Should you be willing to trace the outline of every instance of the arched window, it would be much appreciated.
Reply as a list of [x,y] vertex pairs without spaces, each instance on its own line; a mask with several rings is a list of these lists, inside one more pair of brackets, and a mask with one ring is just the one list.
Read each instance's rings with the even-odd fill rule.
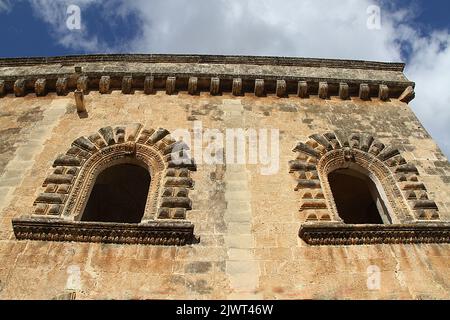
[[354,165],[354,168],[338,169],[328,174],[328,179],[339,216],[346,224],[390,224],[391,221],[385,201],[385,196],[382,196],[383,192],[381,186],[377,187],[376,183],[367,175],[363,173],[363,169]]
[[298,143],[293,150],[298,156],[289,163],[290,171],[295,177],[297,182],[295,189],[300,194],[300,208],[304,221],[299,231],[299,235],[306,243],[316,245],[391,243],[415,243],[448,242],[448,227],[440,223],[438,207],[435,202],[429,198],[426,187],[420,180],[418,169],[403,158],[398,150],[382,143],[369,134],[359,133],[348,134],[340,131],[311,135],[308,141]]
[[148,170],[139,165],[131,164],[119,164],[107,168],[98,175],[81,218],[81,221],[106,222],[131,223],[137,223],[141,222],[145,210],[151,177]]
[[[14,233],[18,239],[120,243],[132,243],[162,245],[182,245],[198,242],[193,233],[194,227],[186,218],[186,211],[193,207],[188,191],[195,185],[189,173],[197,169],[193,160],[187,157],[184,151],[165,128],[145,129],[139,124],[132,124],[127,126],[105,127],[93,134],[75,139],[66,153],[58,156],[54,162],[52,171],[43,183],[44,191],[35,199],[33,215],[19,218],[13,220]],[[182,158],[182,162],[173,160]]]

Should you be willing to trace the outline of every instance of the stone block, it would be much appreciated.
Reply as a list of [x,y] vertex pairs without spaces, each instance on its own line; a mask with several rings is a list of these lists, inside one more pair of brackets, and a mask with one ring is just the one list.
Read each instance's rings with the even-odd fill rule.
[[287,88],[286,81],[284,80],[277,80],[276,85],[276,95],[281,98],[286,97],[287,95]]
[[26,92],[26,80],[24,79],[17,79],[14,83],[14,93],[16,97],[21,97],[25,96]]
[[389,98],[389,87],[386,85],[381,84],[379,87],[379,99],[383,101],[387,101]]
[[210,89],[210,94],[213,95],[218,95],[220,92],[220,79],[217,77],[213,77],[215,78],[211,78]]
[[46,79],[44,78],[39,78],[41,79],[37,79],[35,83],[35,92],[37,96],[45,96],[47,93],[46,83]]
[[168,77],[166,80],[166,94],[171,95],[176,93],[176,77]]
[[100,78],[99,87],[99,91],[101,94],[105,94],[110,93],[110,77],[108,76],[103,76]]
[[128,94],[132,93],[132,83],[133,79],[132,76],[124,76],[122,79],[122,93],[124,94]]
[[320,82],[319,85],[318,94],[319,98],[324,99],[328,99],[328,83],[326,82]]
[[339,96],[342,100],[346,100],[349,99],[349,87],[347,83],[340,83],[339,88]]
[[264,80],[262,79],[256,79],[255,82],[255,90],[254,92],[257,97],[261,97],[265,95]]
[[196,95],[197,93],[197,88],[198,78],[196,77],[190,77],[188,81],[188,93],[192,95]]
[[306,81],[299,81],[298,84],[298,88],[297,93],[298,97],[303,98],[308,98],[308,85]]
[[235,96],[241,96],[243,94],[242,89],[242,79],[240,78],[235,78],[233,79],[232,88],[232,94]]
[[87,93],[87,92],[89,89],[89,78],[86,76],[80,76],[77,80],[77,90],[84,92],[82,93]]
[[154,84],[154,76],[146,76],[144,80],[144,93],[147,94],[153,94],[155,93]]
[[370,90],[369,85],[365,84],[360,84],[359,94],[359,98],[362,100],[369,100],[370,98]]
[[65,77],[61,77],[57,79],[56,86],[56,91],[57,95],[62,96],[66,95],[67,94],[68,86],[68,79]]

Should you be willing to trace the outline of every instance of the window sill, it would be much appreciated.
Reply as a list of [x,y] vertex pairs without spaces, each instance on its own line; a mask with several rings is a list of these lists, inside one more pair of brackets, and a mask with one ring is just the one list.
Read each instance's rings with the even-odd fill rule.
[[396,225],[349,225],[341,223],[307,223],[301,226],[298,236],[310,245],[358,245],[381,244],[405,244],[428,243],[450,243],[450,223],[445,223],[441,222],[431,223],[425,223],[406,224]]
[[93,222],[67,221],[60,219],[22,217],[24,218],[13,219],[13,228],[16,239],[23,240],[58,241],[77,242],[93,242],[123,244],[131,244],[180,246],[199,242],[194,235],[194,225],[189,222],[183,221],[152,221],[140,224],[129,224],[115,223]]

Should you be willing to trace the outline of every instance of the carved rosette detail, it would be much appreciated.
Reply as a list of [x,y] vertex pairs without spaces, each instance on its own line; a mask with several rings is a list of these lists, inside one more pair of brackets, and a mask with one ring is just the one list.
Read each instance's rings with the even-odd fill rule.
[[430,200],[425,186],[420,181],[419,172],[415,166],[406,162],[397,149],[385,145],[369,134],[359,133],[348,134],[338,131],[321,134],[317,134],[310,136],[308,141],[298,143],[293,151],[297,153],[297,158],[289,163],[290,171],[298,181],[295,190],[301,194],[300,210],[306,212],[306,221],[341,222],[336,208],[328,181],[328,174],[337,169],[347,167],[349,163],[355,163],[367,171],[370,177],[381,185],[386,195],[393,222],[398,223],[408,223],[415,220],[424,221],[439,220],[438,208],[434,201]]
[[[17,219],[13,222],[14,232],[25,226],[19,221],[26,221],[27,232],[21,232],[20,238],[34,239],[35,236],[24,237],[23,233],[29,235],[33,225],[32,221],[43,223],[39,218],[51,223],[74,222],[80,219],[83,212],[98,173],[111,166],[121,163],[132,163],[140,165],[150,171],[151,179],[145,212],[140,225],[145,225],[154,221],[185,221],[186,211],[192,208],[189,192],[194,184],[189,172],[197,170],[193,160],[186,157],[184,150],[170,135],[169,131],[161,128],[157,129],[145,129],[139,124],[133,124],[128,126],[106,127],[91,135],[81,137],[75,140],[65,154],[59,155],[53,164],[53,171],[45,180],[43,184],[44,190],[37,198],[34,203],[34,213],[31,221],[27,218]],[[177,154],[185,160],[181,163],[172,160]],[[117,228],[117,224],[111,224],[102,228]],[[45,227],[36,223],[36,232]],[[85,225],[81,225],[88,230],[95,232]],[[156,244],[153,241],[143,243]],[[56,239],[62,239],[57,234]],[[172,240],[167,242],[174,243]]]

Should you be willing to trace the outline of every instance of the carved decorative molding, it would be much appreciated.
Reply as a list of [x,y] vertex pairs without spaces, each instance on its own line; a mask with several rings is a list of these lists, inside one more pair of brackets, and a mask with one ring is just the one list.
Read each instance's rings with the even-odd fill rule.
[[[66,95],[71,91],[79,90],[85,93],[89,91],[97,91],[103,94],[109,94],[114,90],[121,90],[123,94],[132,94],[136,91],[142,91],[146,94],[153,94],[157,91],[165,91],[169,96],[184,91],[190,94],[197,94],[201,91],[208,92],[213,96],[223,92],[229,92],[238,97],[246,92],[252,92],[258,97],[264,97],[271,94],[281,98],[296,97],[307,98],[311,96],[318,96],[324,100],[336,95],[345,100],[350,98],[350,94],[358,91],[360,87],[356,84],[347,85],[346,92],[342,91],[342,84],[337,80],[330,82],[301,81],[281,77],[277,79],[271,79],[235,78],[211,76],[209,80],[209,86],[205,86],[206,81],[198,81],[199,77],[206,78],[200,74],[176,77],[163,75],[157,76],[128,76],[125,72],[123,76],[112,76],[100,74],[96,75],[90,74],[89,78],[84,75],[74,75],[70,82],[67,77],[57,78],[56,87],[49,85],[56,80],[50,77],[33,80],[21,78],[14,81],[0,79],[3,83],[3,95],[14,92],[17,97],[22,97],[33,90],[27,90],[25,86],[26,82],[32,84],[37,97],[45,96],[49,92],[55,92],[59,95]],[[352,96],[368,100],[370,97],[379,99],[386,102],[389,98],[390,87],[384,84],[373,84],[374,89],[372,97],[366,84],[361,84],[361,92]],[[409,102],[413,98],[405,99],[401,98],[403,102]],[[402,91],[391,96],[394,98],[398,97]],[[98,83],[98,85],[89,87],[89,83]],[[314,88],[319,88],[317,92],[310,91]],[[114,84],[120,82],[120,87]],[[166,83],[163,88],[160,83]],[[14,82],[14,86],[9,84]]]
[[186,245],[199,242],[194,235],[194,226],[188,222],[151,221],[146,223],[136,224],[106,223],[71,221],[66,221],[44,218],[30,218],[13,219],[14,232],[17,239],[24,240],[56,241],[75,242],[94,242],[124,244],[163,245]]
[[431,243],[450,243],[450,224],[446,223],[422,223],[398,225],[347,225],[340,223],[318,223],[313,224],[306,224],[302,225],[299,231],[299,237],[303,239],[308,245],[357,245],[380,244],[408,244]]
[[300,210],[309,212],[306,217],[306,221],[340,221],[328,181],[328,174],[334,170],[346,167],[348,163],[355,163],[367,171],[371,177],[378,181],[383,188],[392,212],[399,223],[405,223],[413,221],[414,219],[424,221],[439,220],[438,208],[433,200],[429,199],[426,187],[420,181],[419,172],[415,166],[407,163],[398,150],[385,145],[369,134],[359,133],[348,134],[338,131],[326,133],[322,135],[318,134],[312,135],[306,143],[299,142],[293,151],[297,153],[297,158],[289,163],[291,172],[296,178],[298,183],[295,190],[300,192],[302,200]]
[[[186,219],[186,210],[191,210],[191,201],[189,197],[189,191],[194,184],[189,172],[197,170],[193,160],[186,157],[183,146],[176,142],[165,129],[144,129],[141,124],[133,124],[128,126],[106,127],[102,128],[96,133],[76,139],[66,153],[59,155],[53,164],[53,171],[45,180],[43,184],[44,191],[36,199],[34,205],[34,218],[53,218],[47,221],[57,225],[64,222],[72,222],[80,220],[98,173],[110,166],[121,163],[132,163],[143,166],[151,173],[151,178],[145,211],[142,220],[143,225],[151,221],[182,220]],[[28,226],[34,222],[42,223],[40,219],[29,220],[26,216],[24,222]],[[17,218],[13,224],[14,228],[19,227],[22,221]],[[108,224],[103,228],[116,228],[118,224]],[[181,163],[174,161],[175,156],[185,160]],[[85,227],[85,224],[79,225]]]
[[[55,92],[59,95],[64,95],[77,89],[86,94],[89,90],[107,94],[115,90],[120,90],[125,94],[130,94],[136,91],[142,91],[146,94],[152,94],[158,91],[165,91],[169,94],[209,92],[213,95],[228,92],[236,96],[254,92],[259,98],[270,94],[281,98],[319,96],[323,98],[334,96],[349,98],[361,96],[365,99],[374,98],[386,101],[390,98],[397,98],[401,97],[401,101],[409,102],[413,96],[408,90],[413,90],[415,84],[407,79],[403,74],[404,64],[341,60],[291,58],[279,57],[213,56],[191,55],[87,55],[80,56],[18,59],[0,59],[0,82],[4,81],[1,95],[14,93],[21,97],[34,90],[37,96],[43,96],[48,92]],[[348,90],[342,88],[341,83],[348,85]],[[104,64],[108,65],[108,72],[105,72]]]

